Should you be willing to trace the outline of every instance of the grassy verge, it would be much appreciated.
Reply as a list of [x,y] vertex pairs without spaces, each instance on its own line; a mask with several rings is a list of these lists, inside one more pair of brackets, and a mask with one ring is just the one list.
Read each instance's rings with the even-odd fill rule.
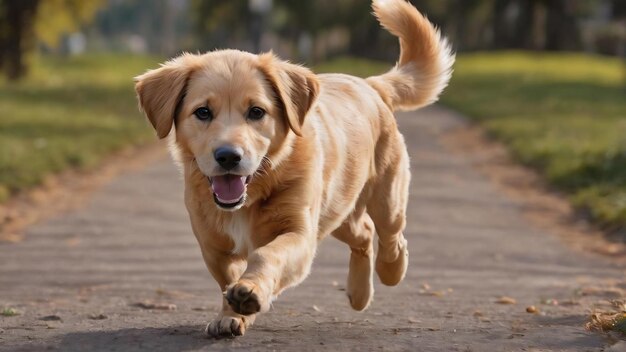
[[[614,229],[626,226],[626,87],[622,63],[616,59],[574,54],[537,54],[517,52],[462,55],[458,57],[452,82],[442,98],[442,102],[466,114],[486,128],[490,135],[506,144],[518,160],[540,171],[552,185],[570,195],[573,203],[582,209],[586,209],[597,223]],[[369,63],[344,59],[320,66],[319,71],[341,71],[364,76],[384,71],[387,66],[379,63]]]
[[71,167],[86,168],[94,166],[102,157],[125,146],[144,143],[152,138],[153,134],[138,110],[134,94],[132,77],[143,72],[149,67],[155,67],[158,59],[145,57],[100,55],[65,59],[55,58],[42,58],[34,67],[31,76],[23,82],[15,83],[0,81],[0,202],[7,199],[11,194],[38,184],[48,175]]
[[503,53],[460,56],[453,81],[442,101],[479,121],[495,138],[504,142],[518,159],[542,172],[550,183],[569,194],[574,204],[589,211],[592,218],[603,225],[621,229],[626,223],[626,92],[621,62],[615,59],[569,54],[551,54]]

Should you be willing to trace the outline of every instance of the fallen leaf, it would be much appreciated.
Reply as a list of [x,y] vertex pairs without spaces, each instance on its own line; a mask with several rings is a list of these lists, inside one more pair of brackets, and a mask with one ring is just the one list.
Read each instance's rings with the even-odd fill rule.
[[189,293],[181,291],[173,290],[168,290],[161,288],[155,289],[155,293],[159,296],[172,299],[173,298],[182,298],[191,296]]
[[626,314],[622,314],[622,315],[617,317],[614,322],[613,330],[621,333],[625,335],[626,335]]
[[506,296],[502,296],[495,301],[495,303],[502,304],[516,304],[516,300],[513,298]]
[[626,313],[614,313],[596,312],[591,315],[589,321],[584,325],[587,330],[604,332],[613,330],[618,329],[623,329],[622,332],[626,334]]
[[131,305],[132,306],[144,309],[166,310],[176,310],[177,308],[175,304],[165,303],[156,303],[145,301],[143,302],[138,302]]
[[430,291],[420,290],[417,292],[421,295],[426,296],[430,296],[441,297],[445,295],[445,292],[443,291]]

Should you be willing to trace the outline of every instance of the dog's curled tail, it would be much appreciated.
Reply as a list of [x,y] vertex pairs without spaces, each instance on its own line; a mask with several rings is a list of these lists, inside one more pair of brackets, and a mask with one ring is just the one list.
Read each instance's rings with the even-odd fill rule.
[[393,111],[400,110],[412,110],[435,102],[440,94],[447,85],[452,73],[452,67],[455,57],[447,41],[433,25],[418,10],[405,0],[373,0],[372,7],[375,15],[383,27],[399,38],[401,51],[399,60],[394,68],[384,74],[367,78],[367,82],[378,92],[386,103]]

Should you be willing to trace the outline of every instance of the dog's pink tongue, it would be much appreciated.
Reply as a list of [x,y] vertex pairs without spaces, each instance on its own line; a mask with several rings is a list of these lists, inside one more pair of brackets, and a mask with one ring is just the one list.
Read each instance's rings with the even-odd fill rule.
[[212,177],[212,188],[219,201],[225,203],[233,203],[239,201],[243,195],[246,187],[245,184],[246,176],[230,175],[224,175],[222,176],[218,176]]

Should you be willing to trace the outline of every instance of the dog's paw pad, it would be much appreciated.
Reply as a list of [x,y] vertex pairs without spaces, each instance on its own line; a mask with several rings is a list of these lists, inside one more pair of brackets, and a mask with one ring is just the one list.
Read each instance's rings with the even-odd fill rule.
[[244,315],[248,315],[258,313],[262,309],[259,293],[259,288],[253,284],[243,281],[237,282],[239,283],[234,284],[228,288],[225,297],[229,304],[235,312]]
[[246,326],[245,322],[242,318],[236,317],[226,316],[216,318],[207,325],[205,330],[206,334],[212,337],[223,337],[242,336],[245,332]]

